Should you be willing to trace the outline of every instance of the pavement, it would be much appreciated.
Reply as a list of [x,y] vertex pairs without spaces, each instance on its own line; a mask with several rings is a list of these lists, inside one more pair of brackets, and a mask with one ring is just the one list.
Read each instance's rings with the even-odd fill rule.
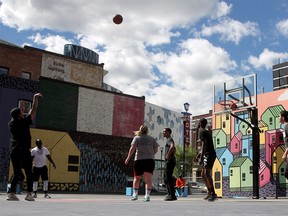
[[47,200],[43,194],[39,192],[35,202],[25,201],[25,194],[17,195],[20,201],[6,201],[7,194],[3,192],[0,195],[0,215],[7,216],[14,215],[29,216],[33,215],[42,216],[84,216],[88,215],[107,216],[161,216],[180,215],[195,216],[199,215],[204,216],[218,215],[225,216],[244,216],[246,215],[253,216],[287,215],[288,198],[284,198],[274,199],[276,198],[254,199],[248,197],[228,198],[220,198],[214,202],[210,202],[203,200],[204,195],[190,195],[187,197],[181,197],[174,201],[164,201],[164,195],[151,195],[151,202],[143,202],[144,196],[140,195],[138,201],[131,201],[129,196],[124,195],[82,194],[64,193],[50,194],[52,198]]

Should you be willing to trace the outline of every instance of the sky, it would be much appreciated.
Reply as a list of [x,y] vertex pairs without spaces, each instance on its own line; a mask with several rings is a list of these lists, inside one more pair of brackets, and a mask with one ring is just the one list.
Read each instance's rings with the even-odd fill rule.
[[[137,96],[145,96],[145,101],[177,112],[184,112],[184,102],[190,103],[189,111],[193,116],[207,113],[213,108],[213,86],[228,80],[257,73],[257,89],[259,94],[263,86],[266,92],[273,91],[272,70],[272,65],[288,61],[287,41],[288,37],[288,0],[144,0],[20,0],[0,0],[0,39],[4,40],[22,47],[26,45],[53,52],[63,54],[65,44],[76,44],[92,50],[99,54],[99,63],[104,63],[104,69],[109,72],[104,78],[104,82],[122,91],[126,94]],[[115,14],[121,14],[123,18],[122,24],[118,25],[114,24],[112,20]]]

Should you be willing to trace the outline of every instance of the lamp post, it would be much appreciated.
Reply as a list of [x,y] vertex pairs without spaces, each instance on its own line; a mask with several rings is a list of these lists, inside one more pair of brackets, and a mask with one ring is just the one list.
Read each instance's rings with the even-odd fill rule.
[[183,116],[182,119],[183,117],[183,158],[182,165],[184,166],[181,166],[182,170],[182,177],[185,177],[185,150],[186,152],[185,148],[188,142],[188,146],[190,143],[190,119],[189,119],[191,114],[189,113],[188,112],[190,104],[187,102],[185,103],[184,104],[184,108],[185,112],[182,112]]
[[162,159],[163,151],[164,147],[160,147],[161,154],[160,167],[160,172],[161,182],[163,180],[162,173]]

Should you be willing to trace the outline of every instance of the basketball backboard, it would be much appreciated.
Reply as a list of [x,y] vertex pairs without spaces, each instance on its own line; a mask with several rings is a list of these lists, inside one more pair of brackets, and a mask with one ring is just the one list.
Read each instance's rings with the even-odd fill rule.
[[249,108],[256,107],[257,105],[257,75],[255,74],[250,75],[233,79],[214,85],[213,98],[213,110],[214,114],[218,114],[232,111],[230,105],[234,103],[238,106],[236,106],[236,110],[241,110]]

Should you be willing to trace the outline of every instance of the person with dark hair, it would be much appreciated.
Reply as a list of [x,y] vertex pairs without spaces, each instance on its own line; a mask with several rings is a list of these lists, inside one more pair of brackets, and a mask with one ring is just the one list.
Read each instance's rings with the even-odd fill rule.
[[286,162],[286,167],[284,176],[285,176],[287,180],[288,178],[288,163],[287,159],[288,151],[288,123],[287,125],[288,121],[288,112],[286,110],[282,110],[280,113],[280,117],[279,122],[284,125],[284,129],[283,136],[285,147],[286,149],[282,157],[283,162]]
[[165,168],[164,173],[166,189],[167,189],[167,194],[164,200],[167,201],[172,201],[177,200],[177,198],[175,194],[175,190],[173,176],[174,169],[176,165],[176,158],[175,156],[176,150],[174,141],[171,136],[172,132],[173,131],[169,128],[164,128],[163,132],[163,136],[166,138],[165,153]]
[[37,194],[38,184],[40,176],[43,183],[44,197],[47,198],[51,198],[48,194],[48,169],[46,163],[46,157],[52,164],[54,169],[56,169],[56,166],[51,156],[50,155],[49,150],[45,147],[43,147],[41,139],[36,139],[36,147],[34,147],[31,151],[31,155],[34,160],[33,173],[33,192],[34,190],[33,198],[37,198]]
[[201,149],[201,153],[199,156],[200,164],[202,164],[202,170],[201,175],[204,182],[207,188],[208,192],[208,196],[204,199],[209,201],[213,201],[217,199],[217,195],[216,195],[212,177],[211,174],[214,162],[215,162],[216,157],[216,153],[214,147],[212,138],[211,134],[206,128],[207,122],[208,124],[207,119],[203,118],[199,120],[198,129],[198,139],[197,141],[201,144],[202,148]]
[[13,201],[19,201],[19,199],[16,195],[16,187],[18,182],[22,177],[22,167],[24,170],[26,175],[27,193],[25,200],[30,201],[34,201],[34,198],[32,196],[33,187],[32,172],[32,160],[30,150],[31,146],[31,142],[30,125],[32,124],[32,120],[35,118],[38,106],[38,99],[42,96],[41,93],[36,93],[33,98],[32,107],[28,113],[28,115],[24,115],[21,109],[17,107],[18,108],[13,108],[10,112],[12,118],[9,122],[8,125],[10,132],[11,136],[10,141],[10,157],[12,164],[14,173],[11,182],[11,189],[7,196],[6,200]]
[[135,136],[132,141],[131,146],[129,150],[128,155],[125,161],[125,165],[127,165],[136,150],[133,166],[134,173],[133,188],[133,195],[131,199],[133,201],[138,200],[138,193],[141,179],[143,175],[145,182],[145,194],[144,201],[149,203],[150,199],[150,195],[152,187],[152,178],[155,167],[155,154],[157,153],[159,145],[156,140],[152,137],[148,135],[148,127],[145,125],[141,125],[139,130],[135,132]]

